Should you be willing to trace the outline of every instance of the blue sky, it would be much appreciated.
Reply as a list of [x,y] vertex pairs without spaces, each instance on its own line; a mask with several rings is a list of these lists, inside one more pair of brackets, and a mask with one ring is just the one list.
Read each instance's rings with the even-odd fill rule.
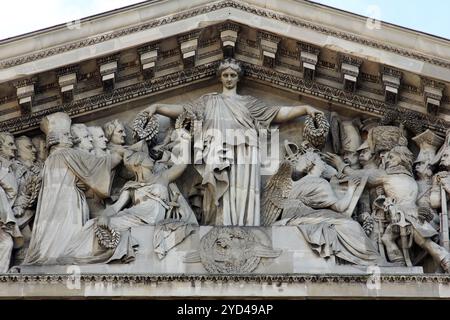
[[338,8],[344,10],[356,13],[361,15],[368,16],[390,23],[450,39],[450,1],[446,0],[312,0],[315,2]]
[[[6,38],[74,20],[135,3],[142,2],[141,0],[24,0],[2,1],[2,7],[0,11],[0,39]],[[353,12],[417,30],[433,34],[450,39],[450,1],[446,0],[313,0],[316,2],[339,8],[348,11]]]

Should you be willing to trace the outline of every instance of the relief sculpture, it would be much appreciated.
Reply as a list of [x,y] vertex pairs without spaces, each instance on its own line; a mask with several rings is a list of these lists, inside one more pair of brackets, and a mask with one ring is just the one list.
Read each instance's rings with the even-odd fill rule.
[[[308,263],[289,252],[307,249],[317,263],[332,261],[337,266],[376,266],[384,268],[412,268],[434,262],[433,272],[450,272],[448,206],[450,187],[450,131],[445,138],[430,130],[412,130],[414,126],[405,117],[397,127],[389,121],[359,116],[351,117],[319,110],[306,104],[289,106],[266,104],[262,99],[237,93],[238,82],[244,75],[243,65],[228,57],[219,64],[217,73],[223,92],[204,94],[192,101],[181,104],[148,104],[135,113],[130,124],[118,119],[102,122],[100,118],[90,124],[74,123],[67,113],[57,112],[43,117],[40,127],[45,136],[14,136],[6,132],[0,132],[0,272],[21,272],[27,268],[46,266],[128,264],[148,265],[147,273],[157,266],[185,273],[186,268],[197,268],[208,273],[250,273],[272,267],[281,267],[291,258],[294,264]],[[283,150],[283,156],[277,159],[271,175],[262,174],[266,160],[262,141],[270,136],[275,128],[282,131],[288,121],[296,128],[284,143],[271,141],[271,148]],[[160,122],[164,116],[173,120],[165,130]],[[303,240],[286,241],[288,233]],[[134,134],[127,136],[127,126]]]

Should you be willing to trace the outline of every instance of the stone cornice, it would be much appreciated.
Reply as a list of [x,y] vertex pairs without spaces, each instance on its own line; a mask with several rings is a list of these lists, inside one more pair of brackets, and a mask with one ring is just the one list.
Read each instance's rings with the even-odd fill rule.
[[[8,131],[14,133],[30,130],[38,127],[43,116],[59,111],[68,112],[72,117],[94,111],[113,107],[119,104],[182,85],[198,80],[211,78],[215,76],[218,62],[214,62],[164,76],[145,81],[137,84],[117,89],[110,92],[78,100],[9,120],[0,123],[0,131]],[[343,105],[354,110],[367,113],[381,118],[389,110],[389,106],[383,101],[362,96],[316,82],[307,81],[300,77],[290,75],[264,67],[243,62],[247,77],[289,90],[297,92],[313,97],[317,97],[339,105]],[[424,127],[444,134],[450,123],[442,119],[399,107],[400,112],[412,114],[423,122]]]
[[234,8],[238,10],[259,16],[268,18],[321,33],[326,35],[353,42],[394,53],[406,57],[415,59],[442,67],[450,69],[450,61],[429,56],[409,49],[405,49],[392,45],[366,38],[349,32],[339,31],[329,27],[319,25],[297,18],[250,5],[234,0],[226,0],[209,5],[203,6],[172,15],[152,20],[148,22],[97,36],[48,49],[14,58],[5,60],[0,63],[0,69],[4,69],[72,50],[96,44],[123,36],[149,29],[160,27],[164,25],[199,15],[225,8]]
[[421,298],[450,299],[450,279],[448,275],[437,274],[419,275],[413,274],[405,275],[401,274],[389,275],[361,274],[282,274],[189,274],[75,274],[0,274],[0,299],[4,298],[9,299],[13,298],[26,299],[58,297],[60,299],[75,299],[118,298],[125,299],[134,297],[163,299],[183,298],[210,299],[214,297],[247,299],[264,298],[269,299],[294,298],[349,298],[354,299],[379,298],[414,299]]
[[[374,275],[370,274],[323,274],[319,275],[311,274],[291,274],[287,275],[271,274],[229,274],[225,275],[221,274],[146,274],[81,274],[75,276],[83,283],[100,282],[104,282],[120,284],[131,283],[172,282],[190,282],[194,281],[207,282],[235,282],[242,281],[247,282],[272,284],[273,283],[367,283],[368,279]],[[42,283],[65,283],[66,281],[74,278],[74,274],[0,274],[0,283],[25,283],[29,284]],[[442,274],[397,274],[393,275],[379,275],[378,277],[381,283],[429,283],[450,284],[450,276]]]
[[[307,81],[302,78],[272,70],[259,66],[243,63],[247,76],[255,79],[288,89],[303,93],[310,96],[321,98],[333,103],[344,105],[355,110],[369,113],[375,116],[382,117],[390,107],[383,101],[351,93],[344,90],[335,88],[313,81]],[[413,115],[418,119],[422,120],[425,127],[440,133],[445,133],[450,123],[438,117],[432,117],[426,114],[410,110],[402,107],[398,107],[399,113],[408,113]]]
[[35,112],[29,115],[23,116],[6,121],[0,122],[0,131],[7,131],[14,133],[30,130],[38,127],[40,122],[43,117],[54,112],[63,111],[68,113],[71,117],[87,113],[95,110],[99,110],[112,107],[117,104],[129,101],[157,92],[202,79],[215,76],[216,73],[217,63],[211,63],[191,69],[189,69],[146,81],[133,85],[113,90],[112,92],[104,93],[97,95],[74,101],[51,108]]

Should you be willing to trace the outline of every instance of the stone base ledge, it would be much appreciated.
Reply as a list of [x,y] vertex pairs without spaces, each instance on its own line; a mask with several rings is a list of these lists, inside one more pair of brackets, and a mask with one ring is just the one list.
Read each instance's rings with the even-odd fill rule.
[[440,274],[426,275],[363,275],[359,274],[351,275],[213,275],[143,275],[131,274],[109,275],[89,274],[73,275],[61,274],[35,275],[9,274],[0,276],[0,298],[16,299],[51,298],[76,299],[94,298],[146,298],[150,299],[185,298],[238,298],[297,299],[316,298],[381,299],[388,298],[421,299],[425,298],[436,299],[441,298],[450,300],[450,276]]

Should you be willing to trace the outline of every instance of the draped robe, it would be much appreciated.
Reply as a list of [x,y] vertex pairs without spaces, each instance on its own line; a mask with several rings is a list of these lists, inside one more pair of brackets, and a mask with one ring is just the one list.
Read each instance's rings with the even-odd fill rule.
[[339,200],[333,190],[329,182],[321,177],[316,177],[307,175],[294,183],[289,198],[294,199],[301,199],[304,204],[312,209],[306,210],[299,215],[279,221],[276,225],[296,225],[301,232],[314,251],[315,251],[323,258],[328,258],[335,256],[345,261],[358,265],[387,265],[380,255],[371,241],[366,235],[359,223],[341,213],[328,209]]
[[42,172],[42,183],[37,206],[34,224],[29,247],[24,264],[55,264],[57,259],[69,244],[72,237],[81,230],[84,224],[89,219],[89,210],[84,193],[77,184],[82,184],[91,188],[97,193],[105,197],[109,196],[111,181],[111,156],[97,157],[82,151],[66,148],[54,149],[45,162]]
[[267,129],[281,107],[268,107],[253,97],[236,95],[231,96],[215,93],[203,95],[192,104],[184,107],[189,111],[195,110],[203,115],[202,132],[203,148],[202,152],[203,162],[194,166],[202,178],[201,184],[204,189],[203,202],[203,214],[202,223],[216,225],[260,226],[260,160],[258,136],[261,129]]
[[13,213],[12,206],[16,198],[18,190],[17,182],[11,166],[12,162],[1,157],[0,158],[0,273],[4,273],[8,271],[10,263],[13,247],[20,247],[23,243],[23,237],[18,227],[16,219]]

